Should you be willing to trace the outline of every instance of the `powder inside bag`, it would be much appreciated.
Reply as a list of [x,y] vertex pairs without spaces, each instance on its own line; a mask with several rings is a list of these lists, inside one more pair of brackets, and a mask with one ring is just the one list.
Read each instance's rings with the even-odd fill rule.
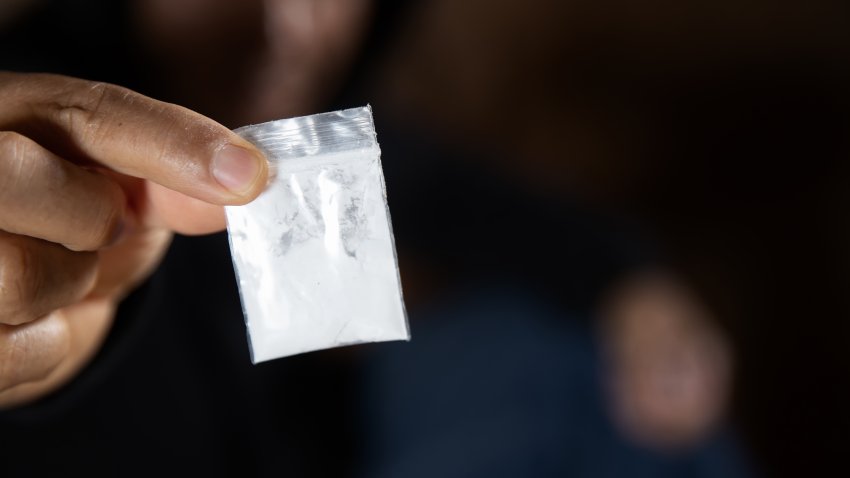
[[[272,164],[273,177],[266,191],[247,206],[226,207],[231,246],[250,339],[253,362],[257,362],[320,349],[359,343],[409,339],[388,212],[380,158],[369,109],[362,108],[241,128],[238,132],[262,149]],[[339,126],[353,121],[354,125],[348,129]]]

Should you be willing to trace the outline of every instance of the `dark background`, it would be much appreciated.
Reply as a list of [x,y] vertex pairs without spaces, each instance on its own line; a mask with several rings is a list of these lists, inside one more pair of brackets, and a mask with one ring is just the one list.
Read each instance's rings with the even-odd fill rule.
[[[850,223],[848,218],[850,167],[850,5],[841,1],[774,1],[648,2],[511,0],[421,1],[401,6],[384,3],[352,80],[335,104],[374,103],[379,132],[412,123],[427,145],[462,151],[471,169],[512,181],[535,198],[541,222],[564,211],[563,203],[592,216],[614,217],[653,244],[638,254],[584,256],[568,261],[583,272],[568,277],[547,266],[547,250],[582,222],[544,226],[539,254],[500,261],[499,270],[514,267],[575,308],[591,311],[599,288],[620,269],[658,255],[696,289],[731,340],[736,358],[731,417],[744,445],[766,476],[816,476],[845,468],[850,437],[850,347]],[[25,71],[47,70],[119,83],[168,100],[138,52],[131,33],[119,19],[127,14],[122,2],[52,2],[0,36],[4,63]],[[421,270],[410,289],[412,302],[471,272],[488,268],[502,243],[477,248],[492,232],[493,219],[457,211],[480,209],[462,197],[445,196],[443,209],[425,208],[417,201],[441,175],[420,176],[414,161],[403,168],[385,162],[403,271]],[[340,394],[352,376],[325,366],[324,370]],[[447,240],[446,230],[459,231],[469,245]],[[452,208],[456,217],[427,213]]]

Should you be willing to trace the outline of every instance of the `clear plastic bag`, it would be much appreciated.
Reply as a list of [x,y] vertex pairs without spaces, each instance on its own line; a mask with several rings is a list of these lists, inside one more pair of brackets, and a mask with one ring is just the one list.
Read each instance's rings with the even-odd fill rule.
[[250,205],[226,207],[229,238],[247,325],[253,363],[315,350],[359,343],[409,339],[382,169],[371,109],[367,107],[275,121],[241,128],[235,131],[260,148],[271,162],[271,180],[266,190]]

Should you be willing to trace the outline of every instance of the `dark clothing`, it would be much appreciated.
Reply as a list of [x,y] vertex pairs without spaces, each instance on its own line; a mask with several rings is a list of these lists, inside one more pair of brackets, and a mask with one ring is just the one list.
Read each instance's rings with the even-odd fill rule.
[[410,343],[370,345],[354,349],[359,355],[322,352],[251,365],[225,237],[218,235],[202,238],[178,238],[155,276],[123,304],[111,337],[93,364],[65,389],[35,404],[0,414],[0,447],[17,457],[4,463],[4,476],[47,476],[83,473],[87,476],[153,476],[157,474],[203,476],[466,476],[685,477],[748,477],[734,445],[725,437],[718,437],[692,453],[667,457],[638,449],[619,436],[605,414],[595,349],[586,322],[572,319],[561,306],[517,283],[481,280],[456,287],[441,300],[411,314],[415,339]]
[[719,433],[694,450],[667,454],[641,449],[623,438],[608,417],[599,356],[588,323],[571,316],[522,283],[479,283],[462,287],[421,313],[414,341],[369,349],[363,382],[364,429],[363,477],[480,477],[663,478],[742,478],[751,476],[730,435]]
[[[255,366],[250,363],[242,315],[225,238],[221,234],[204,238],[178,238],[155,276],[121,306],[113,333],[93,363],[64,390],[34,405],[0,414],[0,444],[9,457],[32,452],[31,459],[4,460],[4,476],[59,476],[69,471],[90,476],[155,476],[159,474],[194,476],[303,476],[309,467],[312,476],[332,476],[344,460],[328,459],[323,453],[340,453],[339,441],[346,434],[343,418],[346,394],[337,375],[344,370],[311,368],[311,376],[299,375],[303,357]],[[309,424],[314,412],[320,413],[325,424],[337,422],[341,428],[321,437]]]
[[[606,416],[589,324],[576,316],[587,312],[593,294],[629,262],[599,244],[605,236],[589,227],[560,230],[574,216],[516,194],[483,174],[472,188],[475,198],[457,204],[465,175],[445,169],[445,196],[425,207],[407,194],[419,194],[414,184],[404,193],[402,180],[387,166],[391,203],[397,197],[398,246],[402,253],[413,252],[443,263],[452,260],[456,277],[429,304],[409,310],[414,342],[370,345],[285,358],[253,366],[250,362],[244,325],[225,237],[177,238],[157,273],[122,305],[109,339],[92,364],[66,388],[40,402],[0,414],[0,449],[33,458],[6,460],[3,477],[84,473],[88,476],[150,476],[158,473],[212,476],[598,476],[716,477],[746,476],[734,447],[722,436],[691,454],[667,457],[636,449],[617,434]],[[475,215],[479,200],[512,224],[531,224],[534,232],[505,228],[497,235],[475,221],[497,220],[486,209]],[[581,283],[598,272],[586,268],[593,264],[612,264],[608,277]],[[579,286],[558,296],[559,287],[571,284],[594,285],[586,295]],[[399,154],[389,139],[383,148],[387,159]]]

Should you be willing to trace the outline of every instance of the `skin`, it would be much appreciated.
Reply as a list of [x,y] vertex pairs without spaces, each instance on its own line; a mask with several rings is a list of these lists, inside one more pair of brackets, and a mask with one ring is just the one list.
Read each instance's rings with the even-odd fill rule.
[[260,152],[225,127],[185,108],[160,102],[116,86],[50,75],[0,73],[0,204],[0,407],[8,407],[41,397],[71,379],[98,349],[111,324],[117,303],[151,273],[163,255],[174,232],[200,234],[224,229],[223,205],[247,203],[260,193],[267,179],[268,164]]

